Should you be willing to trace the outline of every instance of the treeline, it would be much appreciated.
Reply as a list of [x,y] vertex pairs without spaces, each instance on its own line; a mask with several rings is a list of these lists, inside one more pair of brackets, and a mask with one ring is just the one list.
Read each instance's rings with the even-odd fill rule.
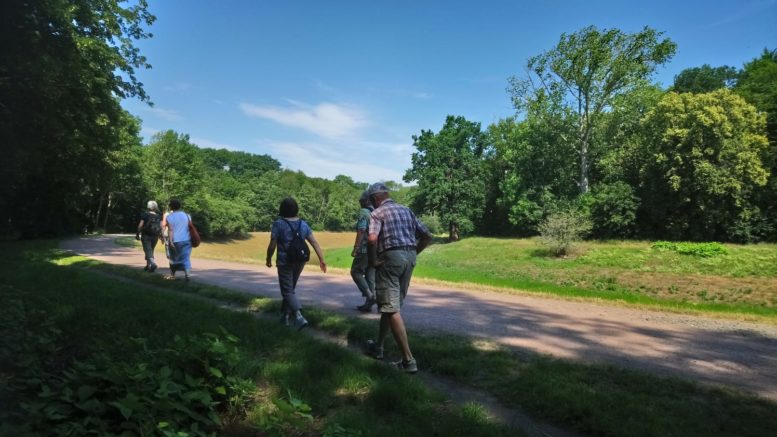
[[[412,138],[416,151],[403,181],[416,184],[410,188],[393,183],[398,199],[411,205],[435,231],[448,231],[454,240],[462,234],[534,235],[548,218],[560,214],[589,222],[593,237],[755,242],[777,239],[777,50],[767,50],[740,68],[705,65],[680,72],[669,90],[650,82],[654,72],[673,57],[677,45],[649,27],[635,33],[590,27],[562,36],[555,47],[528,60],[525,76],[511,78],[508,87],[517,114],[487,126],[449,115],[440,131],[424,130]],[[302,215],[317,229],[350,230],[358,207],[356,200],[367,184],[341,175],[330,181],[286,170],[272,156],[199,148],[185,134],[168,131],[155,135],[149,145],[142,145],[139,120],[120,108],[120,98],[148,99],[134,69],[150,67],[133,43],[151,35],[145,30],[154,20],[143,1],[124,8],[115,0],[86,0],[79,2],[2,2],[0,9],[0,137],[4,159],[0,171],[0,235],[30,237],[106,229],[131,231],[146,200],[155,198],[162,206],[172,197],[180,198],[206,236],[232,236],[269,228],[280,199],[291,194],[299,200]]]
[[588,221],[589,227],[569,222],[569,227],[591,228],[593,237],[752,242],[777,239],[777,50],[765,50],[761,56],[746,63],[743,68],[702,66],[682,71],[668,90],[649,82],[656,68],[667,62],[675,52],[675,44],[648,27],[635,34],[590,27],[562,37],[556,47],[527,61],[527,76],[512,78],[509,90],[518,114],[481,129],[480,124],[450,115],[439,132],[423,131],[414,140],[413,166],[405,175],[405,181],[419,181],[413,197],[416,210],[436,214],[455,240],[461,232],[502,235],[533,235],[550,216],[560,215],[572,221]]
[[[136,223],[138,206],[144,204],[146,199],[159,199],[163,203],[172,198],[179,198],[206,236],[236,236],[252,231],[267,231],[277,215],[280,202],[284,197],[293,196],[298,200],[301,215],[317,230],[349,230],[353,228],[355,217],[359,210],[358,199],[368,183],[358,183],[346,176],[338,176],[332,180],[309,177],[303,173],[282,169],[278,161],[267,155],[257,155],[244,152],[201,148],[192,143],[187,135],[167,131],[156,134],[149,145],[136,148],[123,168],[127,170],[127,181],[135,174],[139,175],[136,186],[115,187],[126,204],[115,209],[123,214],[121,218],[115,217],[113,221],[119,228],[130,229]],[[392,185],[399,193],[404,189],[396,183]]]

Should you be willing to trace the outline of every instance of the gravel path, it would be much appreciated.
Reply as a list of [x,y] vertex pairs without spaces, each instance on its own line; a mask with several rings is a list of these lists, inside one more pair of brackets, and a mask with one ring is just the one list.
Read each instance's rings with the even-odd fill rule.
[[[591,363],[610,363],[618,366],[643,370],[660,375],[673,375],[711,384],[735,387],[777,401],[777,326],[772,325],[632,309],[595,303],[568,301],[550,298],[476,291],[416,283],[412,285],[402,313],[409,330],[411,345],[413,330],[448,332],[490,341],[506,346]],[[193,280],[270,297],[280,297],[275,270],[262,266],[198,259],[195,248],[193,260]],[[298,293],[303,304],[315,305],[334,312],[378,320],[375,313],[363,315],[354,309],[363,300],[348,274],[320,274],[316,268],[308,267],[299,282]],[[64,241],[62,248],[109,263],[140,267],[145,265],[141,250],[116,246],[114,240],[120,235],[107,235]]]

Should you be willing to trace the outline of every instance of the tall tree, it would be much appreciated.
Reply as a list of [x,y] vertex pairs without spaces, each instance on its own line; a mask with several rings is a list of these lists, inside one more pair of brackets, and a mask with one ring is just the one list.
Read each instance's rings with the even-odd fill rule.
[[763,164],[769,155],[768,144],[764,131],[765,117],[743,99],[729,90],[723,89],[706,94],[668,93],[646,117],[644,123],[645,140],[640,174],[642,183],[638,193],[641,200],[640,221],[653,235],[675,239],[751,241],[759,239],[764,216],[753,202],[753,190],[766,184],[769,173]]
[[602,115],[612,104],[614,98],[639,86],[653,74],[658,67],[668,61],[675,54],[676,46],[669,38],[661,40],[662,33],[647,27],[634,34],[625,33],[618,29],[599,29],[591,26],[571,34],[563,34],[555,48],[527,60],[527,78],[511,78],[511,91],[516,109],[523,111],[538,99],[546,99],[560,106],[564,116],[571,117],[576,129],[573,138],[564,138],[566,142],[573,145],[579,157],[579,177],[577,183],[580,193],[586,193],[589,189],[590,157],[594,132],[600,121]]
[[485,189],[482,159],[485,147],[485,135],[481,132],[480,123],[467,121],[464,117],[448,116],[442,129],[437,133],[422,130],[420,136],[413,136],[414,146],[417,150],[412,156],[412,167],[405,172],[404,182],[418,181],[416,200],[423,204],[425,212],[437,213],[441,221],[448,226],[450,240],[455,241],[459,239],[460,233],[472,230],[474,226],[473,220],[480,216],[483,206]]
[[735,84],[738,77],[738,72],[735,67],[728,66],[712,67],[707,64],[705,64],[700,67],[689,68],[682,71],[674,77],[674,83],[671,90],[680,93],[686,92],[697,93],[705,93],[724,88],[730,88]]
[[113,126],[120,125],[123,112],[117,99],[129,97],[148,99],[134,69],[148,67],[146,60],[133,45],[136,40],[151,37],[142,26],[152,24],[154,17],[147,12],[146,0],[135,1],[132,6],[123,7],[118,0],[44,0],[40,1],[0,1],[0,141],[2,145],[4,165],[0,166],[0,177],[4,182],[0,190],[0,225],[5,233],[21,233],[28,236],[81,230],[93,220],[87,212],[100,190],[102,170],[110,166],[111,153],[121,148],[120,132]]

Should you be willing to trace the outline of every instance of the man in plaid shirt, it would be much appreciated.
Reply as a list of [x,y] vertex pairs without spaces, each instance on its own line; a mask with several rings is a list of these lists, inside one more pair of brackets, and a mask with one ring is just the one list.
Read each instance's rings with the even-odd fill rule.
[[367,343],[372,357],[383,359],[383,344],[389,329],[392,333],[402,354],[402,359],[394,364],[400,369],[408,373],[416,373],[418,368],[409,346],[406,330],[400,310],[407,293],[412,273],[416,263],[416,256],[431,242],[432,236],[426,226],[421,223],[410,209],[393,201],[390,197],[388,188],[382,183],[375,183],[368,188],[368,194],[375,209],[371,214],[368,241],[368,250],[371,262],[376,268],[376,295],[378,307],[381,314],[378,339]]

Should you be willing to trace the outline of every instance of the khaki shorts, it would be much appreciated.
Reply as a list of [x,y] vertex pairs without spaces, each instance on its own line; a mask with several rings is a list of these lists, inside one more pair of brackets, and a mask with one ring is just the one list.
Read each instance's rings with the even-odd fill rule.
[[377,268],[375,280],[376,284],[376,295],[378,307],[381,313],[392,313],[399,312],[407,294],[412,273],[416,263],[416,252],[414,248],[410,250],[392,250],[381,253],[380,258],[383,262],[381,266]]

